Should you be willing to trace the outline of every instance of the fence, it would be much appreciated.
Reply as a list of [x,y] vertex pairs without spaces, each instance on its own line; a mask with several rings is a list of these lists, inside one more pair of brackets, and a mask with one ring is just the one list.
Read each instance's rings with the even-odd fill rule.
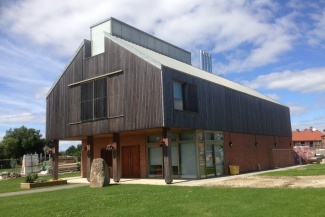
[[8,170],[10,169],[16,172],[20,171],[21,167],[22,166],[20,166],[22,159],[0,159],[0,170],[4,170],[2,169]]
[[43,170],[48,170],[48,169],[51,165],[51,163],[50,156],[42,156],[42,154],[38,155],[39,154],[34,154],[32,155],[26,155],[25,154],[23,158],[13,159],[0,159],[0,170],[4,171],[3,170],[11,172],[17,172],[25,174],[33,173],[37,173]]

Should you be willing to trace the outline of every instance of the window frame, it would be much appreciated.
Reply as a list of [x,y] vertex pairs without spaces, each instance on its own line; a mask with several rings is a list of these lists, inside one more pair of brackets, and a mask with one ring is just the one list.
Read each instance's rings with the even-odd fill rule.
[[[176,111],[181,111],[198,113],[199,112],[198,105],[198,90],[197,85],[184,82],[176,80],[173,80],[173,89],[172,93],[173,97],[173,109]],[[182,97],[181,100],[182,108],[179,108],[177,105],[177,100],[174,99],[176,98],[175,95],[176,95],[175,84],[180,85],[181,89],[181,93]]]
[[[185,111],[185,90],[184,86],[185,86],[183,82],[177,81],[173,81],[173,106],[174,110]],[[175,84],[180,85],[181,91],[181,96],[180,100],[176,100],[175,101],[175,97],[177,99],[178,96],[174,96],[176,95]],[[182,108],[177,107],[177,101],[181,101],[181,106]]]
[[[99,120],[108,118],[107,89],[107,77],[106,77],[95,79],[81,84],[81,91],[80,110],[81,108],[80,115],[80,120],[82,123],[86,122]],[[98,114],[99,109],[95,108],[99,106],[97,105],[105,106],[102,110],[102,115]],[[91,110],[87,107],[83,107],[83,103],[86,104],[90,104],[91,102]],[[105,101],[101,104],[99,100]],[[103,96],[101,96],[100,91],[102,91]],[[99,87],[101,83],[103,87]],[[82,110],[86,108],[86,111]],[[87,117],[89,118],[84,118]]]

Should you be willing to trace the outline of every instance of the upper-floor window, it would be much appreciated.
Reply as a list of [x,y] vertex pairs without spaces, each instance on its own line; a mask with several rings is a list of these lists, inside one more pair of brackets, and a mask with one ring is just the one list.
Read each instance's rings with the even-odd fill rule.
[[174,109],[179,110],[184,110],[184,91],[183,84],[179,82],[173,82],[173,91],[174,105]]
[[174,81],[173,84],[173,93],[174,109],[177,110],[189,111],[194,112],[198,112],[198,101],[197,86],[193,84],[184,83],[176,81]]
[[68,85],[69,89],[68,94],[69,99],[68,103],[69,111],[69,124],[75,124],[98,120],[123,117],[124,92],[124,74],[122,70],[118,70],[120,71],[111,72],[91,78],[76,82]]
[[98,119],[107,117],[107,77],[95,80],[85,83],[81,84],[81,121],[86,121]]

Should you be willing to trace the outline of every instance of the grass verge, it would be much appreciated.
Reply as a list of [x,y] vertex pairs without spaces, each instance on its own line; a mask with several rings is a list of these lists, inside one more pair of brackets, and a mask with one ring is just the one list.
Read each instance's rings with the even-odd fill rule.
[[191,187],[169,186],[133,185],[111,185],[103,188],[98,188],[82,187],[27,195],[15,196],[8,198],[0,198],[0,211],[2,216],[21,216],[22,214],[19,210],[23,210],[23,214],[27,216],[111,216],[210,216],[303,216],[311,214],[314,216],[323,216],[323,213],[316,210],[323,210],[323,199],[319,195],[325,194],[325,189],[271,189],[225,188]]
[[325,164],[309,164],[311,165],[306,165],[302,167],[302,170],[299,166],[299,168],[285,170],[281,171],[277,171],[260,174],[260,176],[310,176],[325,175]]
[[[20,183],[25,182],[25,177],[21,177],[21,178],[10,179],[2,180],[0,182],[0,193],[14,192],[19,191],[28,190],[30,189],[21,189],[20,187]],[[59,174],[59,178],[63,178],[80,176],[80,173],[67,173],[63,174]],[[51,176],[49,175],[45,176],[41,176],[41,178],[48,180],[51,179]],[[0,212],[0,217],[1,215],[1,210]]]

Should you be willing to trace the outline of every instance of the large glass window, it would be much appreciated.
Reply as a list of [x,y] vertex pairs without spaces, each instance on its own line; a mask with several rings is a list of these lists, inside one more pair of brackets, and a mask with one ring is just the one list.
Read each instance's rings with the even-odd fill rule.
[[199,141],[199,148],[200,154],[199,152],[200,162],[200,170],[201,178],[203,178],[222,175],[224,174],[224,162],[223,137],[223,133],[221,132],[207,131],[198,130],[200,131],[197,131]]
[[107,117],[107,78],[102,78],[96,80],[81,84],[81,121],[86,121],[98,119]]
[[195,143],[180,143],[180,177],[183,178],[197,178],[196,155],[196,147]]
[[149,167],[149,177],[151,177],[162,176],[163,172],[163,163],[162,148],[158,147],[149,147],[148,149]]
[[174,109],[179,110],[184,110],[184,95],[183,84],[179,82],[173,82],[173,91],[174,105]]
[[102,118],[107,117],[107,79],[105,78],[101,79],[99,79],[94,81],[94,119]]
[[206,144],[205,150],[206,156],[206,173],[207,177],[211,177],[215,176],[215,172],[214,155],[213,144]]
[[88,82],[81,85],[81,121],[93,120],[93,82]]
[[184,133],[180,133],[179,136],[180,141],[190,141],[194,140],[194,136],[193,132],[188,132]]
[[223,145],[217,144],[215,144],[214,147],[214,153],[215,159],[214,157],[215,165],[215,170],[216,170],[215,172],[217,176],[225,174],[224,173],[224,154]]
[[178,176],[179,174],[179,158],[178,147],[177,145],[173,145],[172,148],[172,166],[173,174],[174,176]]
[[201,178],[206,178],[206,163],[205,148],[205,144],[204,142],[200,142],[199,145],[199,156],[200,170]]
[[[184,132],[182,133],[172,133],[171,135],[172,151],[171,149],[172,157],[172,171],[174,178],[197,178],[197,153],[195,139],[195,132]],[[163,177],[164,173],[163,169],[164,164],[163,159],[163,148],[157,147],[157,143],[161,137],[160,135],[147,135],[148,155],[148,163],[149,177]]]

